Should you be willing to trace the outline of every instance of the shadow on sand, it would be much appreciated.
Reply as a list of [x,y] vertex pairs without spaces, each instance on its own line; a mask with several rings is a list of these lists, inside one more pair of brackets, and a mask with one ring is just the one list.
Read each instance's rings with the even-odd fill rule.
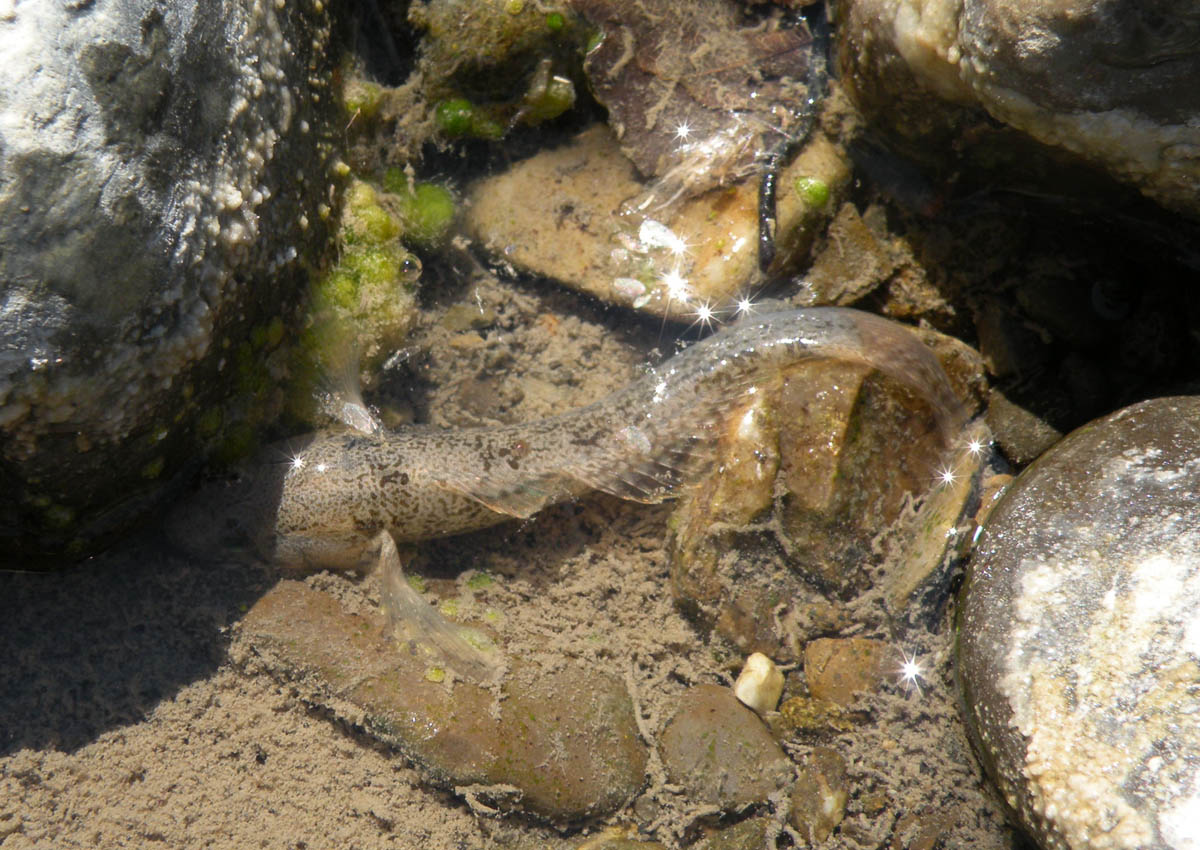
[[49,573],[0,573],[0,757],[24,748],[75,751],[105,732],[141,720],[160,702],[188,684],[212,673],[223,662],[228,641],[228,626],[274,582],[273,576],[246,556],[205,563],[171,554],[162,542],[145,538],[64,571]]

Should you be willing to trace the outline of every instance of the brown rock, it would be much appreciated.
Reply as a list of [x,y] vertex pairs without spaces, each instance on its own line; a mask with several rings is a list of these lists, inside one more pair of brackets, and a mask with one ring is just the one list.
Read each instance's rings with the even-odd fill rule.
[[763,800],[786,783],[792,774],[792,766],[767,728],[753,711],[739,703],[729,688],[713,685],[699,685],[685,694],[676,713],[660,737],[660,753],[671,782],[682,785],[693,802],[716,805],[727,811],[738,811]]
[[[647,190],[609,130],[599,125],[584,132],[568,145],[535,155],[503,173],[478,182],[472,190],[465,223],[469,234],[498,259],[605,300],[659,315],[690,321],[701,302],[724,308],[762,279],[758,264],[758,188],[756,179],[716,188],[659,211],[660,220],[620,214],[624,204]],[[835,203],[810,205],[795,190],[782,190],[777,200],[777,255],[772,274],[807,252],[816,234],[823,228]],[[835,199],[845,191],[850,171],[843,151],[825,136],[817,133],[779,176],[779,186],[790,187],[801,177],[820,180]],[[686,281],[683,295],[667,286],[671,278]],[[656,227],[656,238],[643,238],[642,224]],[[660,238],[667,230],[677,242],[663,243]],[[687,251],[672,251],[682,243]]]
[[436,784],[467,793],[473,802],[506,803],[559,823],[611,813],[630,799],[642,783],[647,754],[639,741],[631,703],[623,685],[614,678],[572,666],[547,674],[514,663],[503,686],[503,700],[474,684],[430,682],[426,660],[410,655],[384,636],[384,618],[347,613],[336,599],[296,581],[282,581],[254,605],[241,624],[244,637],[272,674],[298,683],[305,698],[363,725],[370,734],[398,748]]
[[769,821],[764,817],[755,817],[712,832],[693,845],[693,850],[761,850],[766,844]]
[[863,220],[853,202],[845,202],[830,223],[822,249],[817,253],[805,279],[807,294],[814,304],[853,305],[886,281],[897,264],[897,259],[887,245],[881,242]]
[[802,759],[797,780],[793,788],[790,819],[794,827],[809,843],[822,843],[844,818],[849,792],[849,783],[844,759],[834,750],[823,747],[816,747]]
[[851,704],[856,694],[875,690],[896,666],[894,650],[884,641],[859,638],[823,638],[809,642],[804,650],[804,669],[810,692],[814,698],[828,700],[843,706]]
[[953,818],[947,814],[934,810],[924,810],[903,816],[896,824],[890,846],[894,850],[932,850],[941,845],[943,838],[950,833],[955,825]]
[[590,837],[575,845],[575,850],[667,850],[662,844],[656,841],[641,841],[632,835],[633,830],[626,827],[609,827],[597,835]]
[[1027,409],[1018,405],[997,389],[990,393],[987,421],[1001,449],[1009,460],[1018,465],[1027,465],[1062,438],[1063,434],[1044,419]]

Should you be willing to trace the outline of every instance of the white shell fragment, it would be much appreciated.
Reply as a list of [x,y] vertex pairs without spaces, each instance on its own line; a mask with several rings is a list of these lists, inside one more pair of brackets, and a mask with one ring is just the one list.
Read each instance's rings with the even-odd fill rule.
[[774,710],[778,703],[782,694],[784,679],[783,674],[769,657],[761,653],[755,652],[748,657],[734,685],[734,694],[738,700],[760,714]]

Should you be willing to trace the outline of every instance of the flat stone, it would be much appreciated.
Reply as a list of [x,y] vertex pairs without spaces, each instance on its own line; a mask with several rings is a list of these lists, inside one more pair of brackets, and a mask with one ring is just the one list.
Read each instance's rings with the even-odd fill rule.
[[759,717],[736,699],[729,688],[708,684],[695,687],[684,695],[675,714],[660,737],[660,753],[671,782],[683,786],[691,802],[715,805],[726,811],[737,811],[764,800],[772,793],[785,785],[792,775],[792,765]]
[[986,767],[1023,826],[1045,847],[1087,850],[1145,847],[1192,848],[1200,843],[1200,642],[1200,523],[1195,512],[1200,485],[1196,422],[1200,421],[1200,397],[1179,397],[1148,400],[1080,428],[1045,453],[1012,484],[990,515],[972,560],[962,594],[958,627],[958,671],[971,732]]
[[[699,303],[728,306],[762,279],[758,264],[758,181],[748,180],[710,190],[652,215],[621,215],[623,205],[646,191],[610,129],[596,125],[563,147],[537,154],[505,172],[474,184],[466,217],[467,231],[492,255],[523,270],[550,278],[599,298],[658,315],[691,320]],[[777,265],[781,267],[805,254],[849,182],[849,167],[843,153],[827,138],[817,133],[779,177],[780,192],[777,201]],[[810,205],[793,185],[803,178],[823,182],[834,200]]]
[[423,657],[411,655],[385,636],[384,616],[347,613],[336,599],[298,581],[282,581],[255,604],[241,623],[242,634],[273,675],[297,682],[306,699],[363,726],[368,733],[393,746],[414,762],[431,782],[462,794],[474,805],[515,808],[561,823],[610,814],[628,801],[642,784],[647,755],[639,740],[631,701],[620,680],[569,664],[546,674],[514,662],[505,679],[501,698],[474,684],[438,682]]

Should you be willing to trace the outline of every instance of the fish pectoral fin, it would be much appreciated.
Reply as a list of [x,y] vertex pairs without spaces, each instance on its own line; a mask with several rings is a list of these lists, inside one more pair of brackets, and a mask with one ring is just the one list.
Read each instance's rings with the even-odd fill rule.
[[487,682],[502,669],[504,658],[488,636],[476,629],[450,621],[432,606],[408,581],[403,571],[399,554],[393,539],[388,532],[380,532],[373,542],[378,550],[378,568],[381,591],[381,603],[390,625],[393,638],[408,650],[421,649],[431,664],[447,667],[459,675],[479,683]]

